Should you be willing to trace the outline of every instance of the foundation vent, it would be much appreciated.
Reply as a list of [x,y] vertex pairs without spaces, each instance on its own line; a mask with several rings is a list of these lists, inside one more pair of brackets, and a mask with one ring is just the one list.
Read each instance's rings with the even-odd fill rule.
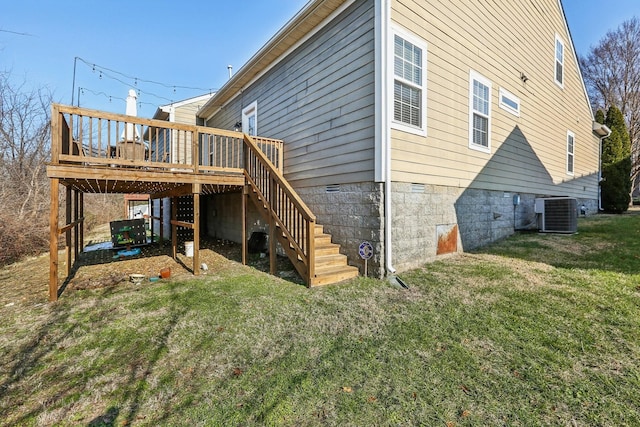
[[326,193],[336,193],[340,192],[340,184],[332,184],[326,186]]
[[425,186],[424,184],[412,183],[411,186],[411,192],[414,193],[424,193],[425,191]]

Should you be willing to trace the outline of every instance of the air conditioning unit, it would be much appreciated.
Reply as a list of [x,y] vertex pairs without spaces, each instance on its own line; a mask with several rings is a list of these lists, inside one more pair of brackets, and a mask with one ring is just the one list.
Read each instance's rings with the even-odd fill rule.
[[535,213],[539,214],[539,229],[541,232],[556,233],[573,233],[577,232],[577,199],[568,197],[555,197],[551,198],[539,198],[535,199]]

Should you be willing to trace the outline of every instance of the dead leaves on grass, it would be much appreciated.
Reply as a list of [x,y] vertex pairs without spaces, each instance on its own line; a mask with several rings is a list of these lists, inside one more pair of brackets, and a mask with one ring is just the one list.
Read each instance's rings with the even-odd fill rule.
[[113,272],[115,273],[110,273],[104,276],[91,277],[87,277],[83,279],[72,282],[71,288],[75,290],[86,290],[91,289],[106,288],[115,286],[127,280],[127,275],[123,273],[117,273]]

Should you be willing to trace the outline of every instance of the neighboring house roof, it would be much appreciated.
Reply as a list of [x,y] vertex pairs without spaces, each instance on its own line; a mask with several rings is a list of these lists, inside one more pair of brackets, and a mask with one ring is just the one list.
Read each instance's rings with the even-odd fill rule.
[[342,5],[349,2],[349,0],[310,0],[303,9],[299,12],[254,55],[227,82],[198,112],[198,116],[205,119],[209,117],[240,91],[267,70],[286,52],[308,37],[309,33],[327,18],[337,11]]
[[170,117],[171,110],[177,108],[187,105],[196,103],[205,104],[211,97],[215,95],[215,91],[214,93],[205,94],[164,105],[158,107],[152,118],[154,119],[167,121]]

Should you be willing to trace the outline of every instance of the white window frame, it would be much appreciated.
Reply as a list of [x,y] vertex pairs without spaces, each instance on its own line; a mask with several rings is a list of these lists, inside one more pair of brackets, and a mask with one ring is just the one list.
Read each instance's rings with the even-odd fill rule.
[[[491,153],[491,133],[492,119],[491,115],[492,93],[492,85],[490,80],[473,70],[470,70],[469,79],[469,148],[475,150],[487,153]],[[476,81],[488,87],[489,91],[488,114],[474,109],[474,83]],[[487,146],[479,145],[481,144],[474,143],[474,134],[473,119],[475,114],[477,114],[488,119],[487,126],[488,126],[487,133]]]
[[[427,136],[427,51],[428,45],[423,39],[403,29],[392,25],[388,42],[389,56],[388,54],[387,74],[391,80],[389,87],[388,99],[390,100],[389,106],[390,110],[389,115],[391,128],[422,136]],[[395,36],[398,36],[422,50],[422,54],[421,75],[422,85],[418,85],[399,76],[395,76],[395,69],[394,65],[395,55],[394,49],[395,43]],[[394,119],[394,109],[395,103],[394,88],[396,80],[401,83],[421,90],[420,99],[421,105],[420,118],[421,126],[417,127]]]
[[[503,109],[512,114],[520,118],[520,99],[516,96],[505,89],[500,87],[499,92],[499,106]],[[515,108],[511,105],[509,103],[505,103],[504,100],[505,98],[516,104]]]
[[[258,127],[258,114],[257,101],[254,101],[242,110],[242,132],[248,134],[252,136],[256,136],[258,135],[257,131]],[[249,120],[251,116],[255,116],[254,125],[254,134],[250,133],[249,124]]]
[[[567,149],[566,164],[566,171],[567,175],[573,176],[575,169],[575,146],[576,144],[575,135],[572,131],[567,131],[566,144]],[[571,139],[571,145],[568,143]],[[571,165],[571,168],[568,167]]]
[[[554,67],[553,71],[555,84],[556,83],[560,88],[564,88],[565,74],[565,67],[566,47],[564,42],[558,34],[555,35],[554,54]],[[558,59],[558,45],[560,45],[562,49],[562,53],[561,60]],[[561,71],[562,73],[561,80],[558,79],[558,65],[560,65]]]

